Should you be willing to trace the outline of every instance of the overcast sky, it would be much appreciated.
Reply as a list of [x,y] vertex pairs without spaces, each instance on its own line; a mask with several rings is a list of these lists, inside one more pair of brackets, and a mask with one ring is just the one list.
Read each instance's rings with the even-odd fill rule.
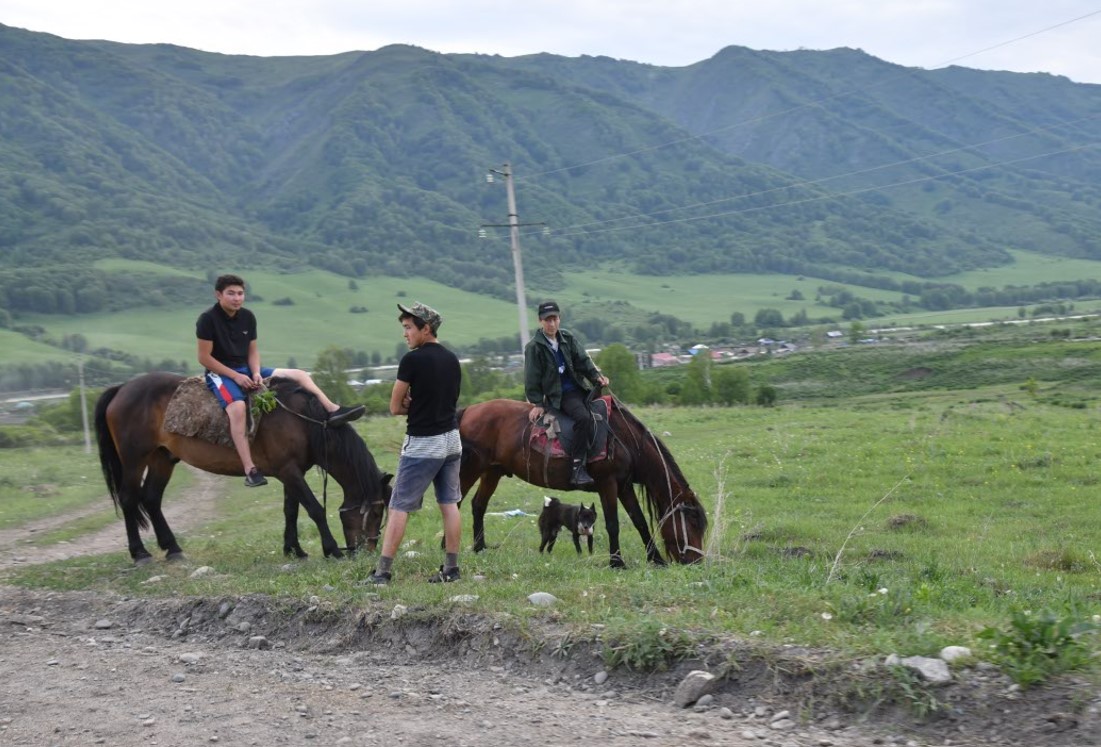
[[684,66],[710,57],[725,46],[736,45],[758,50],[858,48],[889,62],[931,69],[953,64],[976,68],[1060,74],[1079,82],[1101,83],[1101,0],[747,0],[512,0],[186,0],[0,0],[0,23],[74,39],[104,39],[129,43],[168,43],[214,52],[268,56],[325,55],[405,43],[440,52],[472,52],[510,56],[539,52],[567,55],[600,55],[666,66]]

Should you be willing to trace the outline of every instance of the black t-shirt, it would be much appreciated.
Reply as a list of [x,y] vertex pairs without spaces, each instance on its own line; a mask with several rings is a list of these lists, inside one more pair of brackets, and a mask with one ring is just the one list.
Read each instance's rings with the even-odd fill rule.
[[407,435],[419,437],[434,436],[449,432],[457,427],[456,409],[461,383],[461,368],[456,355],[438,343],[428,343],[405,354],[399,363],[397,379],[410,385],[411,402],[407,418]]
[[250,343],[257,338],[257,326],[256,319],[252,312],[244,308],[239,309],[235,316],[231,318],[218,303],[200,315],[196,323],[196,338],[213,342],[212,355],[219,362],[233,369],[248,367],[248,354]]

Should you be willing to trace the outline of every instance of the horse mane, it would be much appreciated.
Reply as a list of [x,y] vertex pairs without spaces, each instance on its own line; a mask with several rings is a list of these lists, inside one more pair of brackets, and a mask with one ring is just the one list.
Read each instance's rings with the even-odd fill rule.
[[[617,398],[615,408],[629,428],[629,434],[616,436],[619,441],[638,455],[632,461],[632,469],[629,478],[632,485],[640,485],[644,490],[646,507],[652,524],[656,515],[662,515],[670,506],[660,506],[657,491],[658,486],[665,482],[670,501],[673,499],[673,482],[687,487],[688,483],[668,448],[661,439],[644,424],[624,405]],[[645,451],[646,443],[652,444],[659,453],[660,459],[637,458]],[[633,439],[636,443],[631,443],[628,439]]]
[[289,398],[297,397],[301,404],[301,410],[296,409],[292,411],[304,416],[307,429],[307,439],[316,464],[320,469],[331,472],[331,464],[335,462],[347,463],[353,468],[356,481],[365,487],[370,498],[378,499],[374,492],[381,483],[381,471],[366,444],[352,427],[327,428],[323,425],[328,417],[328,413],[314,394],[305,390],[289,379],[272,379],[272,387],[277,397],[287,408]]

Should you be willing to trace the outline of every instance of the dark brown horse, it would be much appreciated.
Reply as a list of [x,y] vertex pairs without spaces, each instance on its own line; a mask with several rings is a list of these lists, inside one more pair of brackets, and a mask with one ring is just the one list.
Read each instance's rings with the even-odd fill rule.
[[[280,405],[263,417],[251,449],[255,462],[264,473],[281,481],[284,489],[284,553],[306,558],[298,540],[297,525],[299,503],[318,527],[325,557],[344,555],[328,526],[325,511],[306,482],[305,473],[315,465],[328,472],[343,489],[344,499],[340,514],[349,552],[364,544],[373,551],[389,497],[391,476],[381,472],[363,440],[351,426],[325,427],[326,412],[316,398],[288,381],[272,381],[272,388]],[[152,524],[159,546],[170,560],[184,557],[161,510],[162,494],[179,460],[214,474],[241,476],[244,470],[234,448],[171,433],[162,428],[167,405],[184,377],[167,373],[151,373],[106,390],[95,404],[95,426],[102,470],[112,498],[124,516],[130,554],[136,564],[150,561],[151,556],[142,543],[139,530]]]
[[[703,541],[707,523],[705,511],[664,444],[618,402],[608,418],[611,431],[606,459],[589,463],[588,470],[596,484],[587,490],[599,493],[609,540],[611,567],[624,567],[620,551],[617,500],[622,503],[645,545],[648,561],[665,564],[649,530],[655,519],[669,558],[681,563],[695,563],[703,557]],[[485,550],[484,519],[488,502],[502,477],[515,476],[529,483],[558,490],[570,490],[571,463],[569,458],[548,458],[531,447],[530,403],[500,399],[469,406],[459,413],[463,452],[459,486],[463,495],[480,480],[472,505],[474,551]],[[635,485],[642,486],[651,522],[644,516],[635,491]]]

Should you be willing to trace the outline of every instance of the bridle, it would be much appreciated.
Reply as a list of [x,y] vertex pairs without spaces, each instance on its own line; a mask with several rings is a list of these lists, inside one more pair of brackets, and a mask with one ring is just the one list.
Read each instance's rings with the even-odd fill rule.
[[[702,549],[694,546],[690,541],[687,514],[695,511],[695,507],[682,503],[674,503],[683,493],[678,493],[673,499],[669,508],[657,523],[657,528],[660,533],[662,527],[667,521],[671,521],[675,546],[682,557],[690,551],[694,551],[702,557],[704,553]],[[651,544],[656,540],[652,539]]]
[[[357,506],[341,507],[338,513],[343,514],[358,510],[360,514],[360,530],[361,534],[366,534],[368,517],[371,508],[379,507],[384,510],[387,504],[382,500],[375,501],[365,501]],[[382,531],[386,523],[385,518],[379,524],[378,534],[371,536],[365,536],[360,539],[365,542],[377,542],[381,539]],[[384,511],[383,516],[387,516]]]

